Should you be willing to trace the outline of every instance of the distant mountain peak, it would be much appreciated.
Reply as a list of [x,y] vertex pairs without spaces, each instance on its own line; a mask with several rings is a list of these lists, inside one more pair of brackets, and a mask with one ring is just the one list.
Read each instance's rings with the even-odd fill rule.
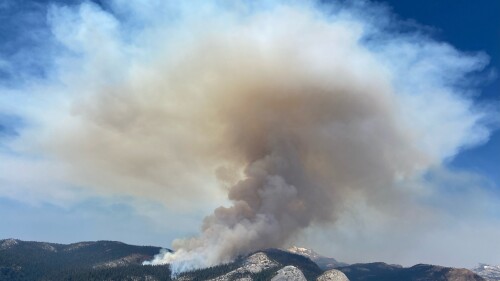
[[500,265],[492,265],[481,263],[475,268],[471,270],[488,281],[500,281]]
[[288,247],[287,251],[297,254],[305,256],[313,260],[321,257],[324,257],[313,250],[312,249],[294,246],[293,246],[289,248]]
[[314,262],[321,268],[324,270],[336,268],[341,266],[345,266],[348,265],[348,264],[337,261],[335,258],[327,257],[319,254],[313,250],[308,248],[301,247],[295,246],[290,247],[286,250],[291,253],[297,254],[308,258]]

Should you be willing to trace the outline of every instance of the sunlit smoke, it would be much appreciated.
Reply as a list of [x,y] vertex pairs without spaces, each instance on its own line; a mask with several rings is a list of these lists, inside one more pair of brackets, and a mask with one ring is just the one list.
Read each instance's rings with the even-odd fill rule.
[[[452,157],[461,149],[485,141],[489,130],[482,124],[488,115],[476,108],[466,94],[466,78],[469,73],[482,70],[488,59],[482,54],[462,54],[450,46],[414,32],[397,30],[397,24],[384,9],[361,1],[355,6],[307,4],[285,1],[276,4],[208,1],[191,5],[175,1],[149,4],[115,1],[116,16],[90,3],[73,8],[53,7],[49,16],[55,37],[71,53],[59,59],[60,69],[54,75],[58,82],[44,90],[43,106],[56,109],[50,112],[33,109],[25,110],[41,124],[24,132],[18,146],[70,164],[66,168],[72,183],[100,190],[164,199],[168,204],[195,204],[227,192],[228,205],[219,207],[205,219],[199,236],[174,241],[174,253],[162,252],[150,264],[170,263],[174,273],[228,262],[241,255],[264,248],[282,246],[311,225],[332,223],[354,201],[361,198],[378,209],[394,210],[408,203],[414,191],[409,186],[429,169]],[[138,12],[132,20],[123,20],[131,11]]]

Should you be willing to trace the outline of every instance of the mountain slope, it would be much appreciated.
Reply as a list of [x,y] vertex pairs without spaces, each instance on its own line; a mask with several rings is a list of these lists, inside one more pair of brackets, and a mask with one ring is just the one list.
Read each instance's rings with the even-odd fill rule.
[[484,281],[483,278],[469,270],[421,264],[406,268],[396,265],[391,265],[383,263],[369,263],[365,264],[357,264],[336,268],[341,271],[352,281],[378,281],[382,280],[387,281],[422,281],[426,280],[439,281]]
[[316,263],[322,270],[333,269],[342,266],[347,266],[348,264],[341,262],[337,261],[336,259],[329,257],[323,256],[312,250],[311,249],[294,246],[293,246],[289,248],[288,247],[287,251],[304,256],[310,259]]
[[324,272],[313,262],[304,256],[294,254],[277,249],[267,249],[259,251],[237,260],[232,263],[211,268],[198,270],[191,272],[184,273],[179,276],[179,280],[185,281],[206,280],[218,281],[241,280],[249,281],[254,280],[271,280],[275,278],[274,280],[283,280],[286,276],[290,277],[293,276],[299,280],[314,280]]
[[[169,265],[155,266],[142,266],[142,261],[151,259],[161,248],[128,245],[120,242],[108,241],[84,242],[65,245],[61,244],[37,242],[28,242],[12,239],[0,240],[0,281],[47,281],[51,280],[64,281],[114,281],[119,280],[142,281],[172,281]],[[442,267],[430,265],[417,265],[409,268],[381,263],[357,264],[340,267],[336,270],[324,271],[314,262],[306,256],[277,249],[266,249],[241,257],[230,263],[184,273],[173,280],[180,281],[197,281],[201,280],[222,281],[238,280],[243,281],[277,281],[281,280],[310,281],[434,281],[483,281],[484,279],[468,270]]]
[[479,264],[477,268],[472,269],[472,271],[489,281],[500,281],[500,265],[496,266],[489,265],[485,264]]
[[112,241],[83,242],[66,245],[62,244],[39,242],[24,241],[13,239],[0,240],[0,280],[40,280],[51,277],[57,280],[56,276],[73,273],[103,269],[101,270],[126,266],[135,266],[139,267],[143,261],[151,259],[162,248],[147,246],[135,246]]
[[307,280],[301,270],[300,270],[294,266],[286,266],[281,269],[277,271],[275,276],[270,280],[272,281],[307,281]]

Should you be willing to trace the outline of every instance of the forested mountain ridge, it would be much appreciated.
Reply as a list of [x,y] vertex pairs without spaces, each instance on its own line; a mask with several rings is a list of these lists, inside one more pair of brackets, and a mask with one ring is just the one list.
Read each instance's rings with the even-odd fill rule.
[[0,281],[116,281],[120,280],[141,281],[196,281],[200,280],[223,281],[239,280],[244,281],[279,280],[296,281],[418,281],[485,281],[481,277],[468,270],[443,267],[431,265],[417,265],[409,268],[381,263],[355,264],[325,270],[306,256],[279,249],[266,249],[241,257],[230,263],[184,273],[172,279],[169,265],[151,266],[143,266],[141,262],[151,259],[160,251],[161,247],[143,246],[136,246],[114,241],[81,242],[66,245],[62,244],[39,242],[29,242],[13,239],[0,240]]
[[160,251],[160,247],[130,245],[120,242],[110,241],[83,242],[68,244],[63,244],[6,239],[0,241],[0,280],[59,280],[55,277],[59,277],[64,273],[67,275],[71,272],[77,272],[109,269],[126,266],[134,266],[141,267],[142,262],[150,259]]

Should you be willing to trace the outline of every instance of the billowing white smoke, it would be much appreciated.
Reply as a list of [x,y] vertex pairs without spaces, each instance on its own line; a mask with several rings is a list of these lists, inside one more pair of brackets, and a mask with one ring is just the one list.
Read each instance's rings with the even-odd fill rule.
[[55,34],[64,45],[79,55],[62,61],[58,77],[62,82],[47,106],[58,110],[31,113],[42,123],[35,129],[25,132],[24,139],[47,155],[71,164],[68,168],[75,184],[154,198],[163,197],[170,203],[180,200],[198,202],[220,192],[216,185],[226,190],[230,205],[218,208],[205,219],[199,236],[174,241],[175,253],[161,253],[151,264],[171,263],[175,273],[229,261],[240,255],[263,248],[281,246],[311,224],[332,223],[352,201],[361,198],[373,206],[394,210],[405,205],[412,191],[408,186],[431,167],[438,166],[463,148],[485,140],[489,131],[481,124],[485,117],[466,96],[466,75],[484,67],[487,60],[483,55],[464,55],[447,44],[436,42],[422,35],[398,31],[384,11],[365,2],[353,7],[310,5],[287,2],[277,4],[207,1],[191,5],[177,1],[160,4],[150,1],[140,3],[115,1],[116,17],[88,3],[74,9],[53,8],[51,15]]

